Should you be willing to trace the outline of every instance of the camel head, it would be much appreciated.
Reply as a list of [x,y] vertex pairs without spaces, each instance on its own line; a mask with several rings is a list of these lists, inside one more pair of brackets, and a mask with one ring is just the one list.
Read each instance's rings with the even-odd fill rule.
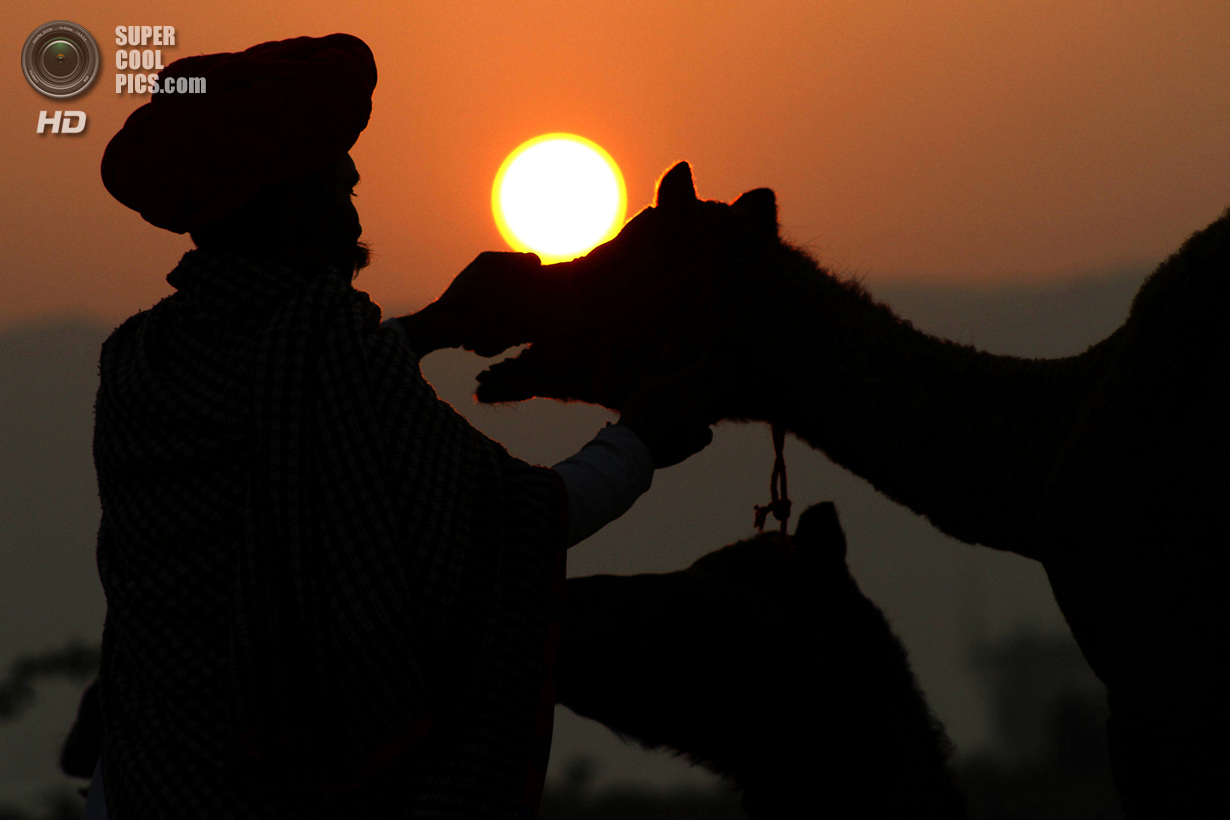
[[813,670],[827,613],[867,618],[866,605],[845,566],[845,539],[832,503],[813,506],[800,519],[791,551],[770,534],[741,541],[702,556],[688,568],[668,573],[625,576],[601,575],[567,580],[567,604],[557,677],[559,702],[651,747],[669,747],[745,786],[757,780],[765,755],[781,757],[775,768],[812,756],[805,747],[821,720],[813,695]]
[[765,188],[749,191],[730,203],[698,199],[689,164],[682,161],[667,171],[658,183],[654,204],[633,217],[615,238],[573,261],[545,267],[535,286],[548,291],[539,295],[553,306],[553,319],[544,324],[529,347],[514,358],[499,362],[480,374],[476,397],[483,402],[510,402],[537,396],[591,402],[618,410],[631,387],[665,355],[702,356],[714,343],[714,297],[724,270],[732,263],[778,243],[777,207],[773,192]]
[[[814,505],[801,516],[789,551],[772,535],[763,535],[708,553],[686,569],[671,573],[574,578],[567,580],[564,626],[557,669],[557,697],[562,704],[652,748],[671,749],[734,781],[743,788],[751,817],[807,817],[821,793],[837,816],[957,816],[960,812],[901,811],[931,801],[959,805],[946,764],[947,742],[917,687],[904,651],[877,607],[862,594],[846,566],[846,539],[832,502]],[[883,813],[867,809],[880,800]]]

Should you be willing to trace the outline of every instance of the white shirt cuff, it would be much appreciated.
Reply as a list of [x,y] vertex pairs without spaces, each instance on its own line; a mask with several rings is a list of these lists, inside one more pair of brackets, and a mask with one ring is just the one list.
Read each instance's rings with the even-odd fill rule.
[[572,546],[588,537],[627,511],[640,496],[650,488],[654,471],[652,456],[639,435],[623,425],[615,424],[605,428],[575,455],[554,466],[566,488],[569,505],[569,522],[568,545]]

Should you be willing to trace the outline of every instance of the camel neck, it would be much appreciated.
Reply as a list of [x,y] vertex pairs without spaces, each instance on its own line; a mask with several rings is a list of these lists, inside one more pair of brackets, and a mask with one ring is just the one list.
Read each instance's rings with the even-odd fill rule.
[[986,353],[918,331],[854,285],[840,281],[817,268],[803,253],[789,249],[778,263],[794,267],[785,278],[792,296],[774,325],[775,349],[764,354],[777,364],[771,377],[779,389],[768,392],[767,404],[745,415],[781,424],[894,499],[930,519],[935,525],[957,538],[1038,557],[1031,535],[1042,489],[1078,412],[1095,364],[1115,346],[1111,339],[1078,356],[1062,359],[1027,359]]

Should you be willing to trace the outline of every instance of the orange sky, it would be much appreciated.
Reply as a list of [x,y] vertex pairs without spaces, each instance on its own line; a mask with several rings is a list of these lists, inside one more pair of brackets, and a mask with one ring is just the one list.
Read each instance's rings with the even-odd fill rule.
[[[358,205],[378,262],[358,280],[391,313],[425,303],[480,250],[503,247],[488,210],[490,183],[505,153],[529,137],[554,130],[577,132],[602,144],[621,165],[629,187],[630,214],[648,202],[656,176],[677,159],[692,160],[702,197],[729,199],[754,186],[777,190],[784,232],[838,269],[863,275],[870,286],[892,278],[1015,283],[1158,261],[1230,203],[1230,3],[1036,0],[1022,3],[791,0],[787,2],[625,0],[377,3],[261,2],[22,2],[5,4],[0,51],[11,56],[0,77],[1,276],[0,327],[55,315],[93,315],[114,323],[168,292],[163,277],[190,242],[149,226],[107,196],[96,170],[106,142],[143,98],[114,93],[115,25],[174,24],[179,42],[163,58],[242,48],[264,40],[345,30],[371,44],[381,72],[372,122],[352,153],[363,175]],[[29,88],[17,65],[22,43],[35,26],[57,17],[83,24],[100,41],[103,75],[87,94],[58,105]],[[86,133],[75,137],[34,134],[39,110],[83,109],[90,118]]]

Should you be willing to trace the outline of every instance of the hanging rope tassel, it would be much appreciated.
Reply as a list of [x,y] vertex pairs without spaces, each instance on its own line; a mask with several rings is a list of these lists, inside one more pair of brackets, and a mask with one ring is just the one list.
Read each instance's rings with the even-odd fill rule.
[[759,532],[763,532],[769,515],[772,514],[780,524],[779,542],[785,546],[790,546],[791,542],[787,530],[787,526],[791,511],[791,502],[788,495],[787,476],[784,455],[785,429],[774,422],[771,428],[775,452],[775,460],[770,482],[771,500],[767,505],[755,505],[755,526]]

